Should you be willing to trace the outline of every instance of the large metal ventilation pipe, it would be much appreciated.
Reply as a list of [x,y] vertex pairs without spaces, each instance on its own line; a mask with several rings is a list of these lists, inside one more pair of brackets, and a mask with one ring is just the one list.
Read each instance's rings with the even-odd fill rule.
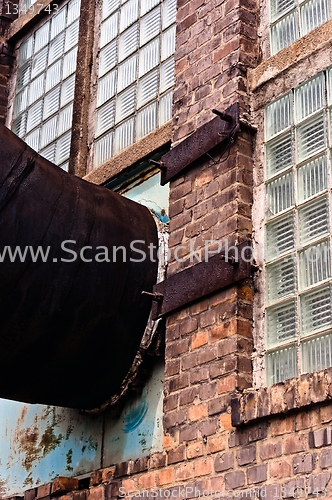
[[[157,276],[157,261],[150,258],[151,244],[157,247],[157,232],[155,223],[148,209],[108,190],[88,183],[63,171],[38,155],[8,129],[1,125],[0,130],[0,344],[0,397],[21,401],[89,409],[97,407],[118,390],[134,359],[148,319],[151,301],[142,291],[151,291]],[[47,258],[33,259],[31,251],[35,252],[41,247]],[[16,256],[11,263],[10,254],[16,251]]]

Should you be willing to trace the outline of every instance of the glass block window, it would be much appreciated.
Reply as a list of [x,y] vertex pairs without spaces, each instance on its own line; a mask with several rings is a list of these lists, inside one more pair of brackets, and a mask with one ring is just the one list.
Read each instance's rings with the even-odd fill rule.
[[12,130],[42,156],[67,170],[70,149],[74,91],[79,24],[80,0],[70,0],[68,4],[60,9],[28,38],[20,45],[18,59],[18,66],[13,115]]
[[295,41],[326,21],[331,18],[331,4],[330,0],[270,0],[270,28],[271,50],[272,55]]
[[265,110],[265,192],[266,198],[265,229],[265,335],[267,384],[271,385],[306,372],[316,371],[332,366],[332,279],[331,256],[331,214],[332,194],[331,173],[332,139],[332,67],[268,105]]
[[94,166],[97,166],[164,124],[171,119],[172,91],[174,79],[175,24],[176,16],[176,0],[103,0],[100,36],[100,49],[94,153]]

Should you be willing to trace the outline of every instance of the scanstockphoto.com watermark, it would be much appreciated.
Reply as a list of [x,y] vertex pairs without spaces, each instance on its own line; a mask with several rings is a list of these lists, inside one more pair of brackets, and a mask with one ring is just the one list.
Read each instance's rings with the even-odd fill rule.
[[150,490],[128,490],[124,487],[120,487],[118,497],[130,499],[162,500],[166,499],[179,500],[183,499],[187,500],[204,499],[209,499],[213,500],[222,498],[243,499],[254,499],[252,500],[271,498],[275,499],[290,498],[307,498],[312,495],[316,498],[327,498],[327,493],[326,488],[312,488],[309,486],[301,488],[285,484],[283,485],[273,485],[240,489],[228,489],[218,490],[197,488],[194,486],[181,486],[163,489],[154,488]]
[[[89,245],[79,246],[76,240],[63,240],[57,248],[50,246],[12,246],[8,245],[0,246],[0,263],[28,262],[58,262],[69,263],[79,260],[85,263],[120,262],[142,262],[148,260],[152,262],[159,260],[196,263],[209,261],[214,256],[218,254],[223,256],[223,260],[232,263],[241,261],[251,263],[255,261],[262,262],[267,249],[268,253],[274,259],[283,254],[277,246],[265,249],[263,245],[256,245],[255,250],[249,245],[242,245],[240,248],[226,240],[222,241],[216,240],[206,240],[203,246],[196,246],[195,239],[190,239],[186,243],[167,249],[165,258],[165,248],[159,248],[152,243],[146,245],[145,240],[134,240],[130,242],[128,248],[122,245],[109,247],[102,245]],[[294,251],[283,258],[285,262],[293,260],[309,262],[330,262],[330,252],[326,245],[309,248],[306,252],[298,252]]]

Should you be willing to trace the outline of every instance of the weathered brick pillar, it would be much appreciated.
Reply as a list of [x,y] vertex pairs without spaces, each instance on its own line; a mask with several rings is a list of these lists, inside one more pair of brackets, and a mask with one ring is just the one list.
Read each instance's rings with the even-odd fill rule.
[[7,113],[8,99],[8,86],[11,69],[14,61],[12,48],[5,43],[3,43],[3,35],[12,21],[17,18],[17,14],[14,14],[15,10],[13,6],[18,5],[11,2],[5,2],[4,0],[0,0],[0,123],[5,123]]
[[[253,136],[246,124],[250,121],[246,81],[246,67],[256,65],[258,56],[257,41],[257,16],[258,6],[255,1],[231,0],[179,0],[178,4],[175,87],[173,111],[173,147],[177,146],[200,126],[214,118],[212,108],[223,111],[233,103],[239,102],[242,122],[240,131],[230,145],[223,143],[196,161],[173,180],[170,186],[170,248],[172,257],[168,269],[168,277],[196,263],[196,259],[189,256],[192,249],[203,255],[205,244],[214,248],[227,240],[230,245],[250,240],[252,228],[251,219],[252,189],[252,146]],[[186,462],[175,468],[175,480],[186,479],[233,468],[231,463],[214,464],[208,455],[228,448],[228,436],[231,425],[230,402],[232,393],[251,386],[252,380],[251,354],[252,350],[252,310],[253,290],[252,281],[248,279],[197,301],[168,316],[166,331],[166,365],[164,409],[165,447],[168,452],[168,465],[195,457],[202,457],[202,461]],[[174,259],[174,252],[180,244],[181,248]],[[216,240],[207,244],[207,240]],[[234,461],[230,453],[229,460]]]

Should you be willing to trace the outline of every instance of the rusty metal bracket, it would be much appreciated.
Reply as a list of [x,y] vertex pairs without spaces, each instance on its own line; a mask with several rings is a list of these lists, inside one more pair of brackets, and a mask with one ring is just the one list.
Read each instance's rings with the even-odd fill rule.
[[156,319],[205,296],[251,276],[251,245],[249,241],[235,247],[230,247],[228,255],[221,253],[215,255],[209,259],[198,263],[178,273],[155,285],[153,289],[154,295],[159,299],[153,300],[152,311],[152,318]]
[[161,172],[161,185],[164,185],[172,179],[192,163],[203,155],[222,142],[233,138],[236,133],[240,130],[239,111],[239,103],[235,103],[228,108],[223,112],[215,109],[211,110],[218,115],[213,119],[200,127],[191,135],[164,155],[162,156],[161,163],[162,167]]

